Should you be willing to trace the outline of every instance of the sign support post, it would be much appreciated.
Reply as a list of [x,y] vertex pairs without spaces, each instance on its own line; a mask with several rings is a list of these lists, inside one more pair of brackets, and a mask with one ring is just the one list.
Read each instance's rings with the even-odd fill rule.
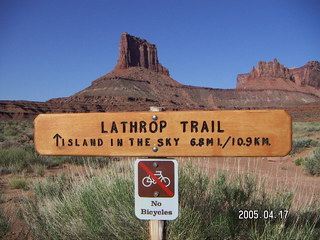
[[[148,223],[149,228],[149,232],[150,240],[161,240],[165,239],[165,221],[161,220],[149,220],[149,225]],[[154,107],[150,107],[150,111],[153,112],[159,112],[165,110],[162,108]],[[153,118],[155,118],[154,116]]]
[[165,221],[161,220],[149,220],[149,235],[151,240],[161,240],[165,239]]

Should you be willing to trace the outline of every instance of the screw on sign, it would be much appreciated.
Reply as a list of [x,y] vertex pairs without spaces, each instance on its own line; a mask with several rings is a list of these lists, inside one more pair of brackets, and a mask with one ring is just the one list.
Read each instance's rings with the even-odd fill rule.
[[138,165],[138,193],[140,197],[174,197],[174,184],[170,184],[174,182],[174,163],[171,161],[158,161],[160,162],[152,161],[140,161]]

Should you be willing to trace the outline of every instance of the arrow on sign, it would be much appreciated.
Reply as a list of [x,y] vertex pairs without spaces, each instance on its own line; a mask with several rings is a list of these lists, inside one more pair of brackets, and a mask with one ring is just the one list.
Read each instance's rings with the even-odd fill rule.
[[174,193],[168,188],[159,180],[157,176],[155,176],[153,172],[142,162],[139,162],[139,166],[143,168],[146,173],[152,177],[163,190],[167,193],[169,197],[173,197],[174,195]]
[[53,139],[56,139],[56,146],[60,145],[59,144],[59,138],[62,139],[62,135],[61,137],[58,133],[54,135]]

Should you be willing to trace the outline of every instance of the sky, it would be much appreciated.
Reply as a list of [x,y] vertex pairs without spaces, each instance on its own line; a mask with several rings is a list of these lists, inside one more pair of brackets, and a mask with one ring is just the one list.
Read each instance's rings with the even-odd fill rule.
[[182,84],[214,88],[232,89],[236,87],[237,74],[250,72],[253,66],[257,65],[258,61],[271,61],[275,58],[287,67],[301,67],[311,60],[320,61],[320,0],[270,0],[266,1],[254,0],[197,0],[164,0],[160,1],[144,0],[54,0],[0,0],[0,100],[13,100],[46,101],[52,98],[69,96],[87,87],[97,78],[111,71],[115,67],[119,51],[120,34],[125,31],[157,45],[159,62],[169,70],[171,77]]

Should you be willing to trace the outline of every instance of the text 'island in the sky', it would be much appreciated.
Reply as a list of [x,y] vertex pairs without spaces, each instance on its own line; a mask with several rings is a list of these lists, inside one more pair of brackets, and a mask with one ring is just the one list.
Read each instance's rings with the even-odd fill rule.
[[81,113],[59,114],[41,114],[34,120],[35,130],[35,145],[38,152],[43,155],[67,155],[90,156],[161,156],[165,157],[174,156],[286,156],[291,149],[291,118],[284,110],[237,110],[235,111],[188,111],[154,112],[128,112],[106,113]]

